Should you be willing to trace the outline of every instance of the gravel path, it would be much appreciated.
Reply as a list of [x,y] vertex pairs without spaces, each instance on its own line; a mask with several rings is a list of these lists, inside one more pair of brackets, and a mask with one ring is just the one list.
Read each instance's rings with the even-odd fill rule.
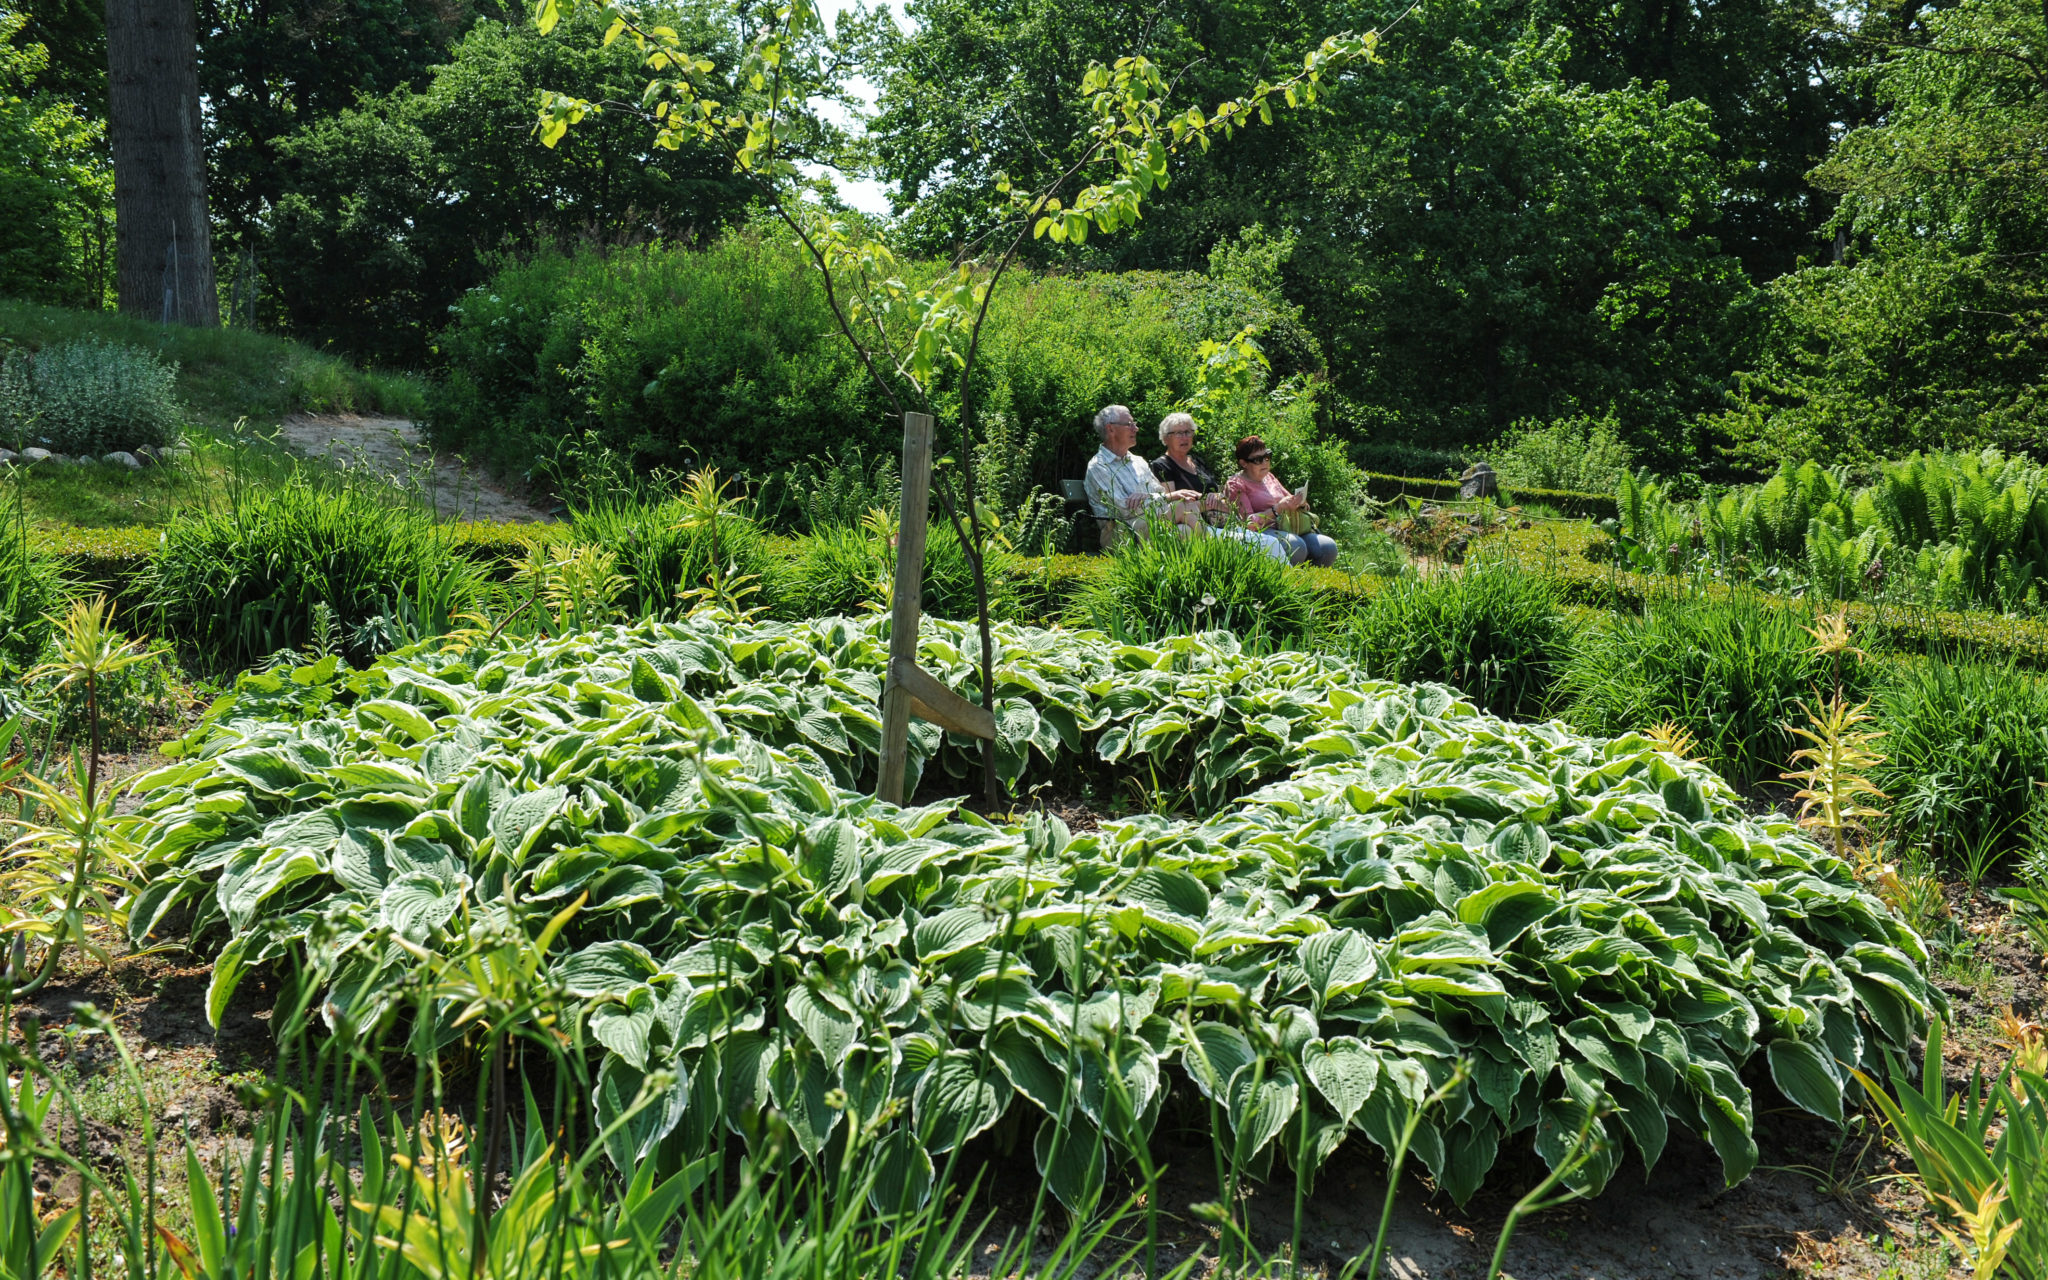
[[403,487],[423,491],[429,489],[440,514],[467,520],[527,523],[552,521],[553,517],[511,493],[486,472],[450,455],[436,455],[410,420],[340,414],[316,415],[298,414],[285,419],[280,428],[284,442],[306,456],[328,458],[343,466],[380,475]]

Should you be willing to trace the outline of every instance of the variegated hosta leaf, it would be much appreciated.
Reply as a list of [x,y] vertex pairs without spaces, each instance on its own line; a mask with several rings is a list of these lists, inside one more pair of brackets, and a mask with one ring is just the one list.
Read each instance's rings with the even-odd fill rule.
[[[1455,1198],[1472,1195],[1506,1143],[1562,1160],[1579,1125],[1608,1099],[1599,1154],[1573,1177],[1589,1189],[1611,1177],[1626,1142],[1654,1163],[1674,1122],[1713,1143],[1731,1180],[1756,1163],[1751,1059],[1795,1105],[1837,1119],[1845,1073],[1906,1049],[1944,1000],[1924,979],[1925,947],[1834,858],[1782,821],[1750,817],[1718,778],[1637,738],[1608,741],[1485,717],[1444,689],[1380,683],[1323,654],[1246,655],[1228,636],[1185,636],[1142,647],[1079,632],[997,629],[1002,770],[1026,787],[1080,770],[1133,777],[1207,818],[1138,817],[1078,835],[1043,815],[995,823],[946,803],[897,809],[870,800],[887,645],[881,620],[820,619],[797,624],[642,623],[541,643],[398,654],[363,674],[321,668],[252,678],[136,792],[145,883],[130,917],[138,939],[187,907],[196,944],[222,947],[207,1001],[217,1021],[248,969],[297,952],[324,978],[329,1021],[357,1029],[394,1015],[418,948],[454,957],[477,930],[527,933],[583,900],[548,952],[548,976],[601,1060],[594,1103],[622,1169],[673,1143],[704,1151],[732,1132],[819,1158],[846,1133],[877,1143],[875,1205],[913,1208],[931,1194],[933,1155],[970,1142],[1019,1105],[1052,1192],[1077,1212],[1093,1203],[1111,1160],[1147,1138],[1175,1081],[1190,1082],[1245,1160],[1274,1148],[1315,1165],[1351,1130],[1390,1146],[1411,1108],[1467,1065],[1462,1094],[1417,1127],[1414,1152]],[[975,697],[977,641],[963,627],[929,621],[919,661],[941,680]],[[977,779],[980,745],[917,725],[911,772]],[[314,706],[303,724],[272,712]]]

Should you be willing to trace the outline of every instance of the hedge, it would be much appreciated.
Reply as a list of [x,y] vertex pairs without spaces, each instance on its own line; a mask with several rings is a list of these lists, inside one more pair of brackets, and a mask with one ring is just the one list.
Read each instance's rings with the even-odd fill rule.
[[[1880,651],[1922,654],[1973,650],[1986,657],[2009,657],[2024,666],[2048,670],[2048,621],[1982,612],[1955,612],[1917,606],[1846,601],[1843,606],[1863,648]],[[1561,599],[1567,604],[1605,612],[1639,612],[1648,598],[1660,592],[1725,593],[1738,589],[1726,583],[1646,575],[1587,558],[1586,548],[1605,537],[1587,524],[1548,521],[1507,533],[1506,553],[1523,566],[1553,578],[1561,588]],[[1793,597],[1776,597],[1786,608],[1804,608],[1817,603]]]
[[[1500,543],[1482,542],[1479,547],[1498,546],[1514,561],[1557,582],[1561,601],[1575,610],[1636,612],[1656,592],[1678,590],[1725,592],[1735,589],[1725,584],[1646,576],[1588,559],[1585,550],[1604,535],[1581,521],[1540,521],[1525,529],[1510,529]],[[2008,656],[2025,666],[2048,670],[2048,621],[1976,612],[1953,612],[1853,602],[1845,607],[1866,648],[1907,653],[1975,650],[1987,656]],[[132,579],[160,544],[160,531],[152,528],[57,528],[32,529],[35,545],[59,558],[73,584],[106,592],[123,604]],[[1048,622],[1063,617],[1106,567],[1100,556],[1070,555],[1019,559],[1014,573],[1019,616]],[[463,522],[441,526],[460,550],[501,579],[534,548],[568,537],[567,526]],[[1379,590],[1387,579],[1304,567],[1312,589],[1331,608],[1346,608]],[[768,538],[770,551],[793,562],[801,552],[801,539]],[[1781,601],[1786,608],[1807,608],[1809,602],[1787,597]]]
[[[1521,503],[1540,503],[1554,508],[1571,517],[1595,521],[1618,517],[1618,507],[1614,496],[1573,491],[1526,488],[1504,490],[1513,501]],[[1460,499],[1461,481],[1454,479],[1429,479],[1364,472],[1368,496],[1381,500],[1413,495],[1441,501],[1456,501]]]

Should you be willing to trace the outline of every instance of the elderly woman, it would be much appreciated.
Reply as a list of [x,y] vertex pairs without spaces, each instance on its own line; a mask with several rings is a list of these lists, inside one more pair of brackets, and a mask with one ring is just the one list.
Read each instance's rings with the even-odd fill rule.
[[1110,405],[1099,411],[1094,421],[1102,446],[1087,465],[1083,484],[1093,513],[1103,530],[1103,549],[1110,550],[1120,531],[1141,532],[1141,523],[1151,518],[1168,519],[1182,527],[1184,536],[1200,536],[1204,531],[1197,505],[1201,496],[1197,490],[1169,489],[1159,481],[1143,458],[1133,452],[1138,430],[1134,415],[1123,405]]
[[1225,496],[1232,500],[1250,528],[1271,532],[1287,547],[1290,562],[1298,564],[1310,559],[1326,568],[1335,562],[1337,550],[1334,540],[1318,532],[1290,533],[1281,527],[1280,517],[1307,509],[1306,495],[1290,492],[1271,472],[1271,451],[1261,437],[1252,434],[1239,441],[1234,454],[1241,469],[1225,485]]
[[[1185,412],[1175,412],[1164,417],[1159,426],[1159,437],[1165,452],[1151,463],[1153,474],[1165,488],[1198,493],[1200,508],[1211,524],[1221,524],[1231,505],[1220,493],[1216,475],[1191,448],[1196,430],[1193,418]],[[1222,527],[1211,530],[1220,536],[1255,544],[1276,560],[1287,561],[1290,550],[1273,534],[1241,527]]]

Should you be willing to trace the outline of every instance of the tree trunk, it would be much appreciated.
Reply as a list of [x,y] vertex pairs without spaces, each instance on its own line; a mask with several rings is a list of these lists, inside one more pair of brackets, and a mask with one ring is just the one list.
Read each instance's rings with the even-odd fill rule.
[[116,282],[119,309],[122,313],[196,326],[218,327],[219,315],[208,221],[196,61],[195,16],[191,0],[105,0],[109,73],[109,128],[115,172]]

